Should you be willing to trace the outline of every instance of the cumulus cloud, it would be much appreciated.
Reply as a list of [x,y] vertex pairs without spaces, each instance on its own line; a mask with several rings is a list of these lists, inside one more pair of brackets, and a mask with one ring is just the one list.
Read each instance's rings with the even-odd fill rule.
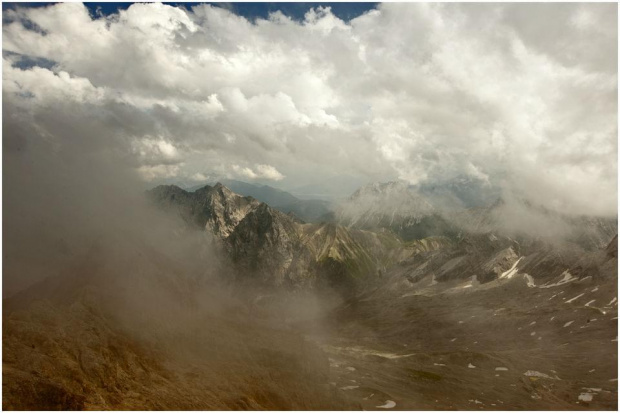
[[[38,8],[23,7],[3,11],[3,99],[15,123],[30,122],[40,136],[62,145],[83,146],[84,150],[113,152],[147,180],[171,177],[193,181],[198,173],[233,174],[241,178],[274,180],[290,187],[325,182],[337,176],[356,176],[362,181],[406,180],[412,183],[443,182],[463,175],[499,186],[506,192],[563,212],[611,215],[617,212],[617,5],[611,4],[381,4],[375,9],[348,22],[338,18],[327,8],[311,8],[300,22],[278,12],[252,22],[225,9],[206,5],[193,5],[188,9],[160,4],[135,4],[115,15],[93,17],[82,4],[64,3]],[[5,148],[23,148],[19,132],[5,129]],[[69,135],[81,135],[81,141],[63,139]]]
[[285,177],[276,169],[270,165],[256,165],[255,169],[247,167],[241,167],[238,165],[233,165],[232,168],[233,173],[239,177],[240,177],[252,180],[257,179],[264,179],[278,181],[283,179]]

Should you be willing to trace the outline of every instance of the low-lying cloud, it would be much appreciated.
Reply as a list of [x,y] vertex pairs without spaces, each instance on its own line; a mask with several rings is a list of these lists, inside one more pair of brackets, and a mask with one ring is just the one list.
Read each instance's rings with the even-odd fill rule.
[[[356,176],[365,181],[406,180],[412,184],[447,181],[461,175],[499,186],[506,192],[562,212],[615,215],[617,210],[617,4],[384,4],[350,21],[342,21],[327,8],[315,7],[299,22],[279,13],[251,22],[222,8],[198,4],[186,8],[157,4],[136,4],[111,16],[92,16],[83,4],[67,3],[37,8],[20,7],[3,11],[3,91],[5,120],[30,123],[40,137],[58,145],[73,145],[77,157],[84,151],[113,152],[146,180],[176,178],[190,182],[212,174],[275,181],[286,187],[324,182],[341,175]],[[4,151],[28,150],[18,132],[5,126]],[[70,142],[62,136],[76,136]]]

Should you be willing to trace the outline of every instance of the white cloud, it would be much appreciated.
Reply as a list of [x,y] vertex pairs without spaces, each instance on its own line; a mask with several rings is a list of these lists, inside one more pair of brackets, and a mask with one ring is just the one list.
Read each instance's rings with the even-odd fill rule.
[[[547,206],[567,211],[613,214],[617,209],[617,5],[610,4],[380,4],[377,9],[346,23],[324,8],[311,9],[300,23],[278,13],[252,23],[221,8],[194,4],[189,11],[162,4],[134,4],[114,17],[92,19],[82,4],[63,3],[45,7],[4,11],[3,56],[3,103],[45,136],[71,146],[76,142],[65,137],[78,132],[89,138],[89,150],[108,150],[112,141],[149,180],[162,176],[192,177],[196,171],[230,171],[242,178],[280,180],[291,185],[325,181],[337,175],[358,176],[360,180],[406,179],[411,182],[442,181],[462,174],[483,180]],[[54,63],[50,69],[35,67],[20,69],[20,54]]]
[[256,167],[257,175],[265,179],[273,180],[278,181],[283,179],[285,177],[277,169],[270,165],[266,165],[257,165]]
[[189,177],[190,180],[196,182],[204,182],[208,180],[209,178],[209,177],[201,173],[195,173]]
[[284,175],[281,174],[277,169],[270,165],[260,164],[256,165],[254,169],[247,167],[242,167],[238,165],[232,165],[232,171],[236,176],[252,180],[257,179],[264,179],[278,181],[284,179]]

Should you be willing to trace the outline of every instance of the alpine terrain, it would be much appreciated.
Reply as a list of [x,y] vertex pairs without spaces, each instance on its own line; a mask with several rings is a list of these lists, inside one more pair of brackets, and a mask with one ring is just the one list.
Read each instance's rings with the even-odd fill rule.
[[398,183],[374,184],[360,189],[336,208],[331,221],[310,224],[248,196],[239,195],[219,183],[189,192],[172,185],[155,187],[146,194],[149,202],[174,223],[171,235],[182,248],[162,253],[156,245],[140,244],[129,234],[117,234],[116,246],[95,246],[66,270],[4,300],[3,406],[7,409],[414,409],[556,409],[617,410],[617,252],[616,221],[605,219],[553,217],[565,226],[567,237],[555,239],[516,233],[502,223],[504,201],[447,214],[433,206],[427,198]]

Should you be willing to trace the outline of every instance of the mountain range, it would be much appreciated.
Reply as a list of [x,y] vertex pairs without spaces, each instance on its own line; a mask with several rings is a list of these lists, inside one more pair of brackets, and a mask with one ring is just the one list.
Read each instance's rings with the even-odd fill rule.
[[[318,222],[308,222],[249,195],[239,194],[219,182],[190,191],[166,184],[147,191],[147,199],[158,211],[150,225],[163,227],[162,238],[121,231],[74,260],[74,264],[3,301],[3,408],[8,409],[209,409],[230,410],[436,409],[617,410],[617,219],[564,216],[523,201],[499,199],[489,205],[445,210],[419,188],[396,182],[367,185],[333,208],[333,214]],[[274,200],[289,198],[274,192]]]

